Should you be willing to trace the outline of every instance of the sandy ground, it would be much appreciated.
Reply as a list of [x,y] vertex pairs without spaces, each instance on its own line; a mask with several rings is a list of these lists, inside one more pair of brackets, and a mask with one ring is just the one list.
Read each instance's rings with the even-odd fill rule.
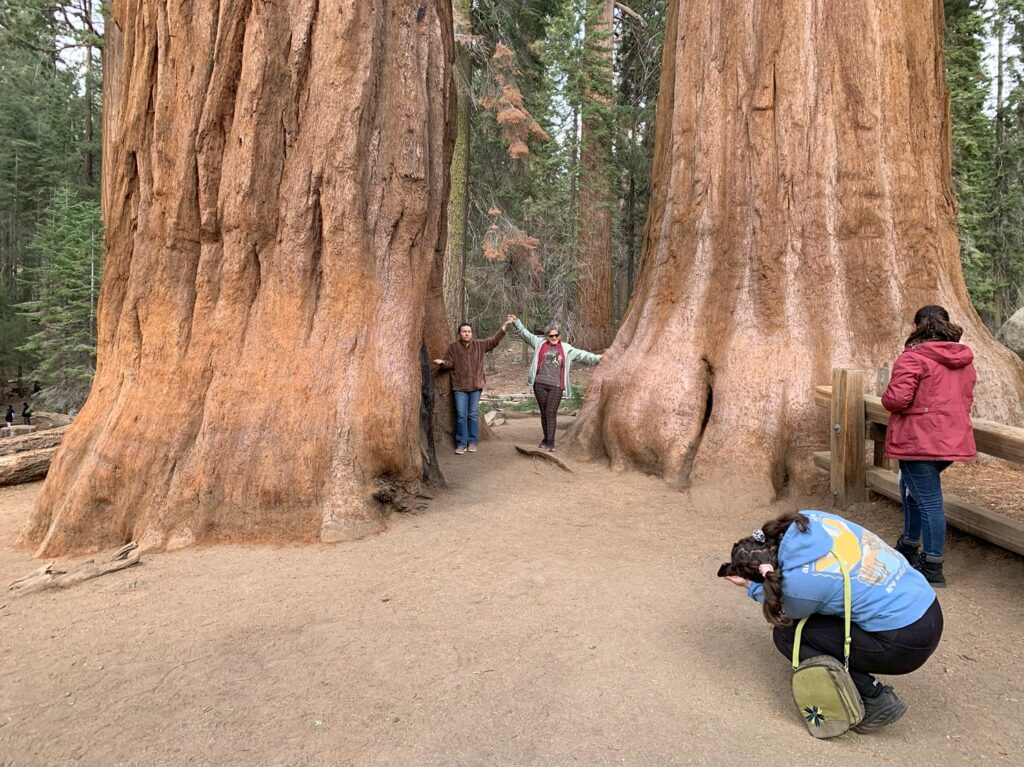
[[[695,500],[641,474],[615,475],[599,464],[578,464],[576,479],[549,464],[516,455],[512,443],[536,444],[539,423],[522,419],[501,427],[477,455],[443,457],[450,487],[421,515],[392,517],[387,531],[368,540],[335,546],[198,548],[145,557],[142,565],[55,593],[0,597],[0,765],[416,765],[786,765],[1019,764],[1024,750],[1024,598],[1024,560],[968,538],[953,542],[945,566],[952,586],[941,594],[947,633],[934,658],[919,672],[894,682],[911,709],[900,722],[874,735],[820,743],[804,734],[789,697],[787,665],[775,651],[759,609],[737,588],[714,578],[733,541],[782,509],[817,505],[812,499],[787,499],[770,508],[744,508],[724,494]],[[0,490],[0,585],[39,565],[11,544],[40,486],[34,485]],[[899,520],[894,505],[862,504],[848,514],[892,540]]]

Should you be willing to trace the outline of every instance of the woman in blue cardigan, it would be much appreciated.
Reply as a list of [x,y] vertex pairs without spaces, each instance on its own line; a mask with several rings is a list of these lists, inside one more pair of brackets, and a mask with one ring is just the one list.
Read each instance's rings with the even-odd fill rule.
[[533,387],[541,414],[543,437],[539,447],[554,453],[557,416],[557,412],[562,396],[570,397],[572,392],[570,381],[571,367],[574,361],[595,365],[600,362],[601,356],[572,346],[562,340],[559,327],[553,324],[548,327],[544,338],[532,334],[515,315],[509,315],[514,321],[513,329],[535,350],[526,381]]

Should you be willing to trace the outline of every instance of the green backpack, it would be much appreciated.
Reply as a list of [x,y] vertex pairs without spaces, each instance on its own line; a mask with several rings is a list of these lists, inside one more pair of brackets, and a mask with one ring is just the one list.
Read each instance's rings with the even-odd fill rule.
[[845,643],[843,663],[828,655],[815,656],[800,663],[799,651],[802,632],[807,616],[799,621],[795,634],[792,661],[793,668],[792,683],[793,698],[810,734],[817,738],[830,738],[842,735],[860,722],[865,713],[862,699],[849,673],[849,658],[851,642],[851,587],[848,567],[833,549],[831,553],[836,558],[844,578]]

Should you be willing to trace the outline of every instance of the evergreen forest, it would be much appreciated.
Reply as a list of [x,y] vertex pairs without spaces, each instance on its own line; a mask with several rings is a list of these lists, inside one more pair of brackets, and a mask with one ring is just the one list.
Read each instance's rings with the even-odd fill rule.
[[[452,163],[444,285],[449,322],[469,320],[489,334],[511,310],[533,325],[557,320],[573,335],[596,328],[584,345],[605,348],[628,303],[641,263],[648,204],[667,0],[454,0],[458,104],[456,139]],[[103,260],[100,182],[105,7],[96,0],[0,0],[0,385],[10,401],[34,391],[38,407],[73,412],[84,403],[95,367],[96,310]],[[989,329],[997,330],[1024,300],[1024,0],[945,0],[945,56],[952,117],[952,168],[958,204],[961,259],[973,304]]]

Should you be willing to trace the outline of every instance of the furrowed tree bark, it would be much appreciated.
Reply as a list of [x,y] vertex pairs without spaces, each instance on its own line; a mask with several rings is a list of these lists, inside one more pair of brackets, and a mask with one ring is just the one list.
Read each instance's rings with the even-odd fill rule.
[[670,5],[659,106],[651,210],[646,230],[644,260],[635,295],[613,345],[595,374],[572,438],[583,456],[607,455],[614,469],[633,467],[661,476],[680,488],[717,479],[769,499],[792,479],[803,485],[812,475],[809,452],[828,441],[827,423],[813,403],[813,386],[830,380],[831,367],[873,369],[893,362],[910,330],[913,313],[925,303],[946,305],[978,357],[975,415],[1020,425],[1024,379],[1022,363],[994,341],[970,305],[959,262],[950,166],[950,122],[942,49],[943,5],[938,0],[913,6],[876,0],[809,5],[797,0],[717,3],[695,0]]
[[587,40],[589,63],[587,76],[594,85],[585,96],[593,103],[583,110],[581,134],[578,228],[579,238],[578,271],[579,275],[576,299],[577,326],[573,334],[573,343],[585,349],[602,350],[609,346],[614,336],[612,268],[612,211],[613,189],[608,165],[612,161],[610,128],[604,122],[605,111],[612,109],[606,93],[612,82],[612,29],[614,0],[589,0]]
[[420,444],[421,361],[429,280],[442,248],[451,146],[453,41],[449,6],[412,0],[296,0],[280,5],[237,0],[116,0],[112,5],[106,61],[103,200],[107,232],[106,273],[100,301],[98,367],[91,395],[65,438],[22,539],[44,556],[138,540],[147,548],[211,541],[335,541],[380,531],[390,498],[416,491],[425,470]]

